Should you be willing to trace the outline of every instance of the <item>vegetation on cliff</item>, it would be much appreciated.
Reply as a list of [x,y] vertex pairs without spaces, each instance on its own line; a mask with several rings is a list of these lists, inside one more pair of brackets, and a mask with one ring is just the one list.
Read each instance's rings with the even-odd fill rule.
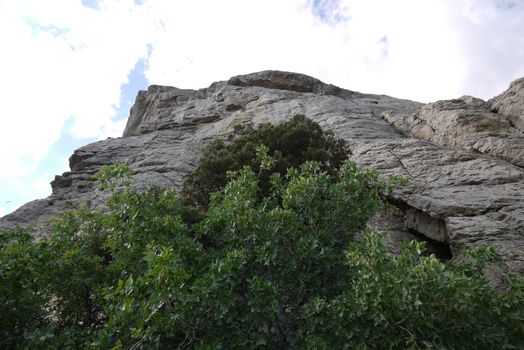
[[236,128],[235,133],[227,140],[218,139],[213,141],[206,147],[197,167],[185,177],[181,194],[184,204],[206,210],[208,207],[211,194],[224,188],[228,181],[227,172],[232,171],[239,171],[245,166],[249,166],[259,172],[261,162],[268,159],[256,157],[257,149],[261,144],[267,147],[267,155],[271,157],[272,163],[271,171],[262,171],[257,175],[261,189],[260,196],[268,196],[270,191],[270,173],[277,173],[284,176],[289,168],[298,167],[307,161],[318,161],[321,168],[327,171],[330,175],[334,175],[348,155],[348,148],[344,140],[335,138],[333,134],[322,130],[318,124],[301,115],[296,115],[288,121],[277,125],[267,123],[254,128],[250,125]]
[[[496,254],[490,247],[472,251],[470,260],[461,265],[440,262],[433,256],[424,256],[422,243],[408,243],[398,255],[389,254],[382,240],[382,234],[365,228],[366,219],[376,211],[387,207],[382,200],[403,181],[395,178],[383,182],[373,170],[360,170],[351,161],[334,161],[327,153],[319,159],[305,156],[296,164],[272,146],[249,141],[249,157],[232,168],[222,167],[227,180],[223,188],[210,180],[208,193],[217,190],[208,202],[206,198],[196,203],[197,210],[187,204],[189,189],[182,200],[172,191],[153,189],[140,193],[132,190],[129,184],[130,169],[121,164],[103,168],[97,176],[100,185],[112,192],[105,211],[79,209],[52,220],[53,235],[33,243],[28,231],[21,229],[0,233],[0,347],[20,349],[331,349],[515,349],[524,347],[524,279],[520,276],[507,277],[505,291],[493,291],[484,277],[483,267],[496,260]],[[246,150],[235,140],[207,152],[208,157],[232,157],[232,149]],[[305,134],[290,132],[300,145]],[[192,181],[191,186],[202,189],[206,182]],[[248,142],[256,131],[250,130],[243,136]],[[279,162],[286,162],[286,172]]]

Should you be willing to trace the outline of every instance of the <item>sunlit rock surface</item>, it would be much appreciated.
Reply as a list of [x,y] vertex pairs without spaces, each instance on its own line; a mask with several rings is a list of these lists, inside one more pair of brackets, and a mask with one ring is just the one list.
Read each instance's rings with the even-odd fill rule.
[[448,248],[450,256],[460,259],[465,249],[473,246],[492,245],[498,249],[512,271],[524,271],[524,79],[513,82],[509,90],[487,102],[467,96],[454,100],[423,104],[382,95],[365,94],[342,89],[305,75],[275,71],[265,71],[231,78],[197,91],[154,85],[139,93],[122,137],[93,143],[76,150],[70,159],[71,171],[56,177],[51,184],[53,192],[50,197],[28,203],[15,212],[0,219],[0,226],[4,228],[36,221],[35,235],[44,234],[48,231],[42,223],[52,216],[81,204],[92,207],[102,205],[106,195],[97,189],[91,176],[103,165],[124,161],[135,170],[134,185],[140,188],[151,186],[179,188],[184,175],[196,166],[203,148],[212,139],[229,135],[237,124],[279,123],[297,114],[303,114],[347,141],[351,149],[351,158],[364,167],[375,167],[383,176],[403,175],[410,184],[398,191],[391,200],[398,209],[394,216],[377,215],[370,221],[370,225],[388,230],[393,251],[403,239],[423,239]]

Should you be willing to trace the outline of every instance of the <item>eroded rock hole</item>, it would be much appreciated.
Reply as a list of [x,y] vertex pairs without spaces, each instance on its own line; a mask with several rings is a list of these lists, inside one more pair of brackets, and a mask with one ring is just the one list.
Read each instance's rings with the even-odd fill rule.
[[447,261],[453,258],[452,252],[449,244],[444,242],[439,241],[432,239],[417,231],[413,229],[409,229],[409,233],[413,234],[417,239],[419,241],[426,242],[426,248],[422,255],[427,256],[434,254],[439,260],[443,261]]

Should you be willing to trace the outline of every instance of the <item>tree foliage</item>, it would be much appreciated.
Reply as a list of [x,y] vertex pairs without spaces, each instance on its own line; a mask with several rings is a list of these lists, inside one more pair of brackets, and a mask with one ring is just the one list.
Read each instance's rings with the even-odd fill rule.
[[[218,191],[224,187],[228,181],[227,172],[240,170],[246,165],[258,170],[262,159],[256,157],[257,149],[261,144],[267,147],[267,154],[275,161],[273,171],[285,176],[288,168],[299,166],[306,161],[317,161],[321,163],[323,169],[328,171],[331,175],[335,174],[348,154],[348,147],[342,139],[336,139],[332,133],[323,131],[318,124],[301,115],[295,115],[291,120],[277,125],[263,124],[255,129],[251,126],[238,129],[227,142],[219,139],[211,142],[205,150],[197,168],[185,177],[181,194],[185,203],[205,210],[208,206],[211,193]],[[269,171],[258,175],[261,182],[262,195],[269,194]]]
[[[311,161],[288,169],[284,175],[275,170],[279,161],[271,156],[269,147],[255,147],[254,162],[229,175],[229,181],[223,189],[213,195],[207,211],[197,220],[188,220],[188,209],[174,192],[154,189],[139,194],[129,187],[129,169],[120,164],[102,169],[98,176],[99,181],[113,191],[105,212],[80,209],[63,215],[52,222],[53,234],[36,242],[23,230],[2,232],[0,236],[0,348],[27,349],[431,349],[516,349],[524,348],[524,280],[522,276],[508,276],[505,291],[492,291],[483,274],[483,268],[497,256],[490,247],[471,251],[471,260],[461,265],[453,265],[422,254],[423,245],[407,243],[398,255],[390,255],[382,240],[383,234],[365,229],[366,218],[385,207],[382,199],[403,181],[395,178],[383,182],[374,170],[361,170],[351,161],[342,161],[338,170],[328,170],[319,162]],[[357,232],[364,232],[361,240],[354,239]]]

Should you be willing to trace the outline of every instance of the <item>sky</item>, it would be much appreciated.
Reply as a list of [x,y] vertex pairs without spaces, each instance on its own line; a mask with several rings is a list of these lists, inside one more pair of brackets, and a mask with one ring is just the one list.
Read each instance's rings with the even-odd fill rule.
[[524,76],[524,0],[174,0],[0,0],[0,216],[6,215],[28,201],[48,196],[52,192],[49,184],[55,175],[69,170],[68,159],[74,150],[91,142],[121,135],[137,92],[155,84],[198,89],[235,75],[270,69],[299,72],[347,89],[427,102],[469,95],[489,99],[506,89],[511,81]]

